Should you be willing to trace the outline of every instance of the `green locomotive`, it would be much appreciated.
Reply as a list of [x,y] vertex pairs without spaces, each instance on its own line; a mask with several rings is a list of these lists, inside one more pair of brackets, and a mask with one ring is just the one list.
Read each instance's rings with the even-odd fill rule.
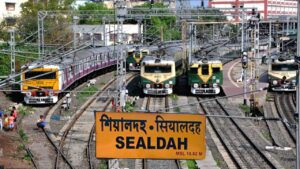
[[293,57],[287,58],[289,57],[283,57],[289,55],[285,53],[283,54],[284,56],[282,57],[277,57],[279,58],[272,59],[272,63],[268,71],[269,87],[270,87],[272,91],[288,91],[286,92],[292,91],[296,91],[296,81],[298,66]]
[[168,95],[173,93],[173,88],[175,87],[176,83],[176,69],[180,67],[182,64],[182,59],[175,61],[174,57],[168,56],[159,57],[153,56],[147,56],[143,58],[141,68],[140,74],[141,82],[141,86],[143,90],[143,93],[147,95]]
[[127,55],[128,53],[127,61],[126,59],[128,69],[132,71],[139,71],[140,69],[140,62],[144,56],[148,55],[151,52],[147,49],[143,49],[138,47],[133,48],[129,49]]
[[189,67],[188,74],[188,84],[190,87],[191,93],[195,95],[216,95],[220,94],[221,90],[221,87],[223,83],[223,65],[220,59],[214,60],[203,59],[195,57],[194,57],[191,59],[191,63]]

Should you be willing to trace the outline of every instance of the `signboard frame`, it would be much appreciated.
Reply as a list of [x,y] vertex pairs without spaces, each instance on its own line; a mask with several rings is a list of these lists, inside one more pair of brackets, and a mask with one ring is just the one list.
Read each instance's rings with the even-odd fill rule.
[[206,131],[206,118],[204,114],[162,113],[152,113],[138,112],[128,113],[106,112],[101,112],[95,111],[95,116],[96,126],[95,130],[96,136],[96,158],[136,158],[159,159],[191,159],[200,160],[205,159],[206,147],[205,133]]

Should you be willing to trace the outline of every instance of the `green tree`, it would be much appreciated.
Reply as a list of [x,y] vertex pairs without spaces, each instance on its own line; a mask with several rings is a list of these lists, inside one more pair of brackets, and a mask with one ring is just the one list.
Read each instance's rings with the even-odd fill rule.
[[[148,38],[151,38],[147,40],[150,41],[151,41],[158,38],[159,39],[162,37],[164,41],[173,40],[179,40],[181,37],[181,35],[178,27],[176,27],[176,17],[174,16],[153,16],[155,17],[151,17],[150,21],[144,21],[144,25],[145,23],[147,26],[146,32],[145,32]],[[135,6],[135,8],[149,8],[147,9],[154,8],[168,8],[162,3],[154,3],[152,4],[148,2],[142,5],[138,6]]]
[[95,14],[99,14],[104,13],[103,10],[109,10],[105,4],[101,2],[100,3],[90,2],[86,2],[85,4],[78,7],[78,10],[81,11],[89,11],[96,15],[95,16],[91,15],[83,18],[80,18],[79,24],[101,24],[103,19]]
[[[21,16],[18,21],[17,27],[19,31],[25,33],[22,35],[22,39],[32,34],[38,30],[38,21],[37,23],[38,17],[38,11],[43,10],[67,10],[72,9],[72,5],[74,1],[75,0],[42,0],[44,1],[38,0],[29,0],[26,2],[21,4]],[[60,18],[58,17],[53,18],[53,16],[50,20],[49,17],[45,18],[45,30],[50,29],[51,29],[51,26],[54,26],[54,24],[59,22],[60,23],[55,25],[64,25],[60,22],[62,17],[62,15]],[[62,29],[57,29],[60,30]]]

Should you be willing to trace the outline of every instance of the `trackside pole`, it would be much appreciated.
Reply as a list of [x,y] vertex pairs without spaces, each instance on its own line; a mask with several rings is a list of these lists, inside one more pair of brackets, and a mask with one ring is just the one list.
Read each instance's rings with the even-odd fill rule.
[[296,161],[297,165],[297,169],[300,169],[300,160],[299,162],[300,150],[299,144],[300,138],[299,130],[300,124],[300,120],[299,116],[300,108],[300,100],[299,96],[300,88],[300,61],[299,63],[300,55],[300,22],[300,0],[298,0],[297,17],[297,59],[296,59],[298,63],[298,78],[297,91],[296,89],[297,95],[297,103],[296,105],[298,117],[298,125],[296,129],[297,131],[297,156]]

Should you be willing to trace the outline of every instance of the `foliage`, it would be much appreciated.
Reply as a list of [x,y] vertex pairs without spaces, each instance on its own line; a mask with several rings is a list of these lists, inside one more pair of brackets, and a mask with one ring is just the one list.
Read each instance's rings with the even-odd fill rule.
[[[32,34],[38,30],[37,20],[38,18],[38,11],[45,10],[67,10],[72,9],[72,4],[75,0],[55,0],[43,1],[29,0],[26,2],[21,4],[21,16],[18,21],[17,26],[17,27],[20,32],[24,32],[23,36],[22,34],[22,39]],[[66,33],[66,28],[67,28],[62,20],[65,16],[60,15],[62,16],[57,16],[50,18],[51,17],[46,17],[44,21],[44,25],[46,31],[44,32],[55,33]],[[49,29],[53,29],[55,27],[53,26],[58,26],[57,31],[49,31]],[[49,37],[45,36],[45,41],[47,42]]]
[[134,111],[134,107],[133,103],[132,103],[128,101],[126,101],[125,107],[125,111],[128,112],[133,112]]
[[[0,51],[0,76],[6,76],[11,73],[10,72],[11,65],[10,64],[11,59],[10,52],[10,48],[7,42],[3,44],[0,44],[0,50],[7,50],[7,52],[5,53],[1,53]],[[20,72],[21,68],[21,66],[35,59],[39,55],[26,53],[27,54],[17,52],[16,54],[16,72]],[[24,45],[23,44],[19,45],[17,44],[15,48],[16,50],[17,51],[28,52],[37,53],[38,49],[34,46]]]
[[135,8],[167,8],[167,6],[166,6],[162,3],[155,3],[151,4],[151,2],[147,2],[143,4],[138,6],[135,6]]
[[107,164],[109,164],[104,160],[100,160],[99,165],[99,169],[107,169],[108,168]]
[[19,152],[25,149],[25,145],[23,144],[19,144],[17,148],[18,153]]
[[9,38],[9,34],[7,29],[5,20],[3,20],[0,24],[0,40],[7,41]]
[[221,160],[220,159],[216,159],[216,163],[218,167],[219,166],[220,168],[221,164]]
[[77,93],[77,97],[76,98],[80,101],[78,102],[83,102],[86,98],[96,93],[98,89],[96,88],[98,87],[92,86],[88,86],[90,87],[86,87],[82,89],[82,91]]
[[[95,13],[96,14],[100,14],[104,11],[100,11],[101,10],[109,10],[105,4],[101,2],[87,2],[83,5],[80,5],[78,8],[79,11],[84,11],[84,10],[88,11],[95,11]],[[90,25],[98,24],[102,24],[102,18],[93,16],[90,16],[86,18],[81,18],[80,17],[79,24],[92,24]],[[99,10],[97,11],[94,10]]]
[[27,142],[28,142],[28,137],[24,131],[25,130],[21,129],[18,131],[20,138],[21,136],[22,141]]
[[[155,38],[159,38],[161,35],[164,41],[174,40],[178,40],[181,38],[181,34],[178,28],[176,28],[176,17],[174,16],[162,17],[158,17],[154,16],[156,17],[151,17],[150,21],[148,22],[144,20],[144,24],[145,24],[151,29],[147,28],[146,31],[148,32],[144,32],[152,39],[149,40],[153,40]],[[163,3],[155,3],[151,4],[150,1],[139,6],[135,6],[134,8],[167,8],[167,6],[164,6]]]
[[173,94],[168,95],[170,96],[172,100],[178,100],[178,96],[177,95],[172,93]]
[[240,104],[242,105],[239,106],[243,111],[244,112],[247,114],[251,113],[250,112],[250,107],[247,105]]
[[196,163],[195,160],[187,160],[187,164],[189,169],[197,169],[198,168]]
[[31,161],[31,158],[29,154],[28,155],[28,151],[24,156],[23,159],[27,161]]
[[[218,22],[221,21],[225,21],[226,19],[226,15],[225,17],[222,12],[217,9],[212,10],[210,9],[208,10],[203,10],[203,12],[207,13],[207,16],[200,16],[198,19],[200,21],[214,21]],[[208,16],[210,14],[216,14],[220,15],[220,16]],[[222,17],[221,15],[223,15]]]
[[23,116],[30,114],[30,112],[33,112],[33,108],[31,107],[24,106],[20,106],[18,107],[18,111],[21,115],[25,115]]

